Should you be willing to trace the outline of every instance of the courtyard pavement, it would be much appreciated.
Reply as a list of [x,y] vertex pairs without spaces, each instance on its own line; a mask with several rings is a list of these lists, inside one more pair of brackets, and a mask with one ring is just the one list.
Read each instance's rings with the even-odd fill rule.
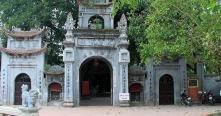
[[40,111],[40,116],[205,116],[208,114],[212,113],[221,112],[221,105],[209,106],[190,106],[192,107],[184,106],[166,105],[164,106],[155,106],[157,107],[151,106],[129,107],[122,107],[102,106],[84,106],[69,108],[62,107],[58,106],[54,106],[42,107],[42,109]]

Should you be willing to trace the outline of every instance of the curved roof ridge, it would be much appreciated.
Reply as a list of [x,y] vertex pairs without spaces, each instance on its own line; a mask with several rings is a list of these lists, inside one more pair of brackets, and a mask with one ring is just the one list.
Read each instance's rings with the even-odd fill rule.
[[39,31],[10,31],[6,32],[7,35],[14,38],[15,39],[20,39],[29,38],[29,39],[33,38],[38,35],[43,34],[41,33],[45,32],[45,29],[43,29]]
[[1,51],[6,53],[10,55],[17,56],[22,55],[20,56],[25,56],[36,55],[41,54],[41,53],[46,51],[47,47],[47,44],[44,44],[46,45],[42,48],[37,49],[25,50],[15,50],[1,47],[0,50]]

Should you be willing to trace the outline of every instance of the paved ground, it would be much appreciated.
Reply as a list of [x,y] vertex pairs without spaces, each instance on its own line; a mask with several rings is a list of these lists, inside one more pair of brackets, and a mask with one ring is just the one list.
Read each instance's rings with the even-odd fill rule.
[[176,106],[172,105],[170,106],[162,106],[154,107],[150,106],[134,107],[128,107],[124,108],[120,107],[104,106],[85,106],[70,108],[66,108],[57,106],[43,107],[40,111],[40,116],[205,116],[210,113],[221,112],[221,105],[211,106],[193,106],[189,107],[185,106]]

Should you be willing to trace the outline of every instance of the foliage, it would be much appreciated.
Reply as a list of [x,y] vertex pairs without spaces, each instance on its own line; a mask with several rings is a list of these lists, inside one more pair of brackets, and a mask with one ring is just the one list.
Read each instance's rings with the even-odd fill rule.
[[221,40],[220,36],[221,20],[220,16],[221,14],[220,7],[217,3],[217,1],[187,0],[189,1],[183,0],[137,0],[116,0],[114,6],[114,15],[120,11],[124,11],[128,8],[127,13],[129,21],[129,28],[128,33],[130,38],[135,42],[138,47],[138,51],[140,55],[141,59],[143,63],[148,63],[150,60],[150,58],[156,61],[161,61],[162,59],[173,60],[178,58],[183,57],[187,60],[188,66],[194,68],[195,62],[204,62],[208,68],[210,72],[214,72],[218,73],[221,72],[220,65],[221,67],[221,55],[219,51],[221,50]]
[[208,114],[208,116],[221,116],[221,113],[219,112],[217,113]]
[[51,65],[47,64],[45,64],[44,67],[44,71],[48,71],[50,69]]
[[[134,63],[136,64],[140,63],[139,51],[140,51],[138,47],[140,42],[145,38],[145,36],[144,31],[146,27],[145,22],[145,20],[144,20],[148,13],[149,2],[146,0],[115,0],[114,2],[114,6],[113,15],[116,17],[121,17],[122,13],[126,14],[126,15],[128,19],[128,37],[130,41],[129,49],[131,56],[131,63],[134,64]],[[115,18],[119,20],[121,18]]]
[[6,47],[7,43],[6,39],[7,41],[6,37],[7,38],[6,34],[2,31],[0,31],[0,37],[1,41],[0,39],[2,46],[2,47]]
[[63,41],[64,37],[64,31],[62,28],[66,20],[66,15],[67,17],[68,12],[71,12],[74,17],[75,20],[77,16],[77,6],[75,0],[59,0],[57,1],[51,0],[2,0],[0,2],[0,9],[3,13],[1,16],[2,23],[6,24],[6,29],[11,29],[12,25],[23,29],[24,30],[28,30],[33,27],[46,27],[48,28],[49,36],[47,36],[44,40],[44,42],[48,42],[49,46],[47,54],[47,63],[52,64],[50,65],[62,63],[61,62],[62,58],[58,56],[62,53],[62,49],[61,42]]

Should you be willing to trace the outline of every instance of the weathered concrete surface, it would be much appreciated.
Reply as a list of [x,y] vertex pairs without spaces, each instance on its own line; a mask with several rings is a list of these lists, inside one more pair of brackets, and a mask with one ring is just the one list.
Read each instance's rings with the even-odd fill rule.
[[0,116],[3,114],[15,115],[16,116],[21,114],[21,112],[18,108],[14,107],[6,106],[0,106]]
[[39,116],[39,112],[40,108],[31,108],[16,106],[0,106],[0,116],[4,116],[3,114],[9,115],[12,116],[10,115],[17,116]]
[[213,106],[194,106],[190,107],[182,106],[176,106],[170,105],[172,106],[163,106],[155,107],[151,106],[139,107],[122,107],[102,106],[84,106],[72,108],[54,107],[45,107],[40,110],[40,116],[87,116],[139,116],[137,115],[142,116],[206,116],[207,114],[216,112],[221,111],[221,105]]

